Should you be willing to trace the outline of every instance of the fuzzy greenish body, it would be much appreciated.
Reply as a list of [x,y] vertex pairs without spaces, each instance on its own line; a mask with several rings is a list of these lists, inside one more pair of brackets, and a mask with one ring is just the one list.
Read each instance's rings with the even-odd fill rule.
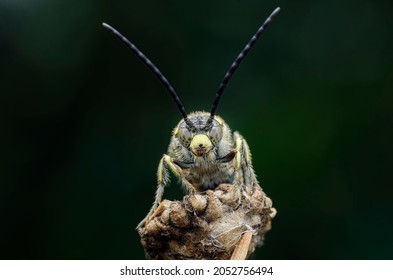
[[187,115],[188,120],[192,125],[187,124],[185,120],[181,120],[172,132],[172,137],[167,152],[160,161],[157,172],[157,182],[158,184],[154,203],[146,218],[141,221],[137,228],[143,226],[148,218],[153,214],[162,200],[165,186],[169,184],[169,170],[178,178],[188,194],[200,193],[210,189],[213,190],[221,184],[228,183],[240,187],[244,186],[252,188],[258,183],[254,172],[252,168],[251,155],[247,143],[243,137],[237,132],[232,133],[229,127],[220,116],[214,116],[210,126],[206,126],[210,117],[210,113],[199,111]]
[[[207,153],[202,156],[198,156],[190,151],[191,147],[186,147],[179,137],[180,130],[184,123],[184,120],[180,121],[174,131],[168,150],[168,155],[172,158],[174,162],[189,163],[185,175],[185,180],[189,182],[192,186],[192,189],[187,183],[185,186],[188,192],[198,192],[216,188],[220,183],[233,183],[234,177],[234,169],[232,161],[228,162],[218,162],[217,159],[225,156],[234,150],[234,145],[233,136],[228,125],[220,117],[216,116],[215,121],[222,131],[222,136],[216,145],[211,144],[212,148]],[[203,129],[210,116],[210,114],[206,112],[198,112],[200,111],[189,114],[188,118],[198,130],[191,134],[191,139],[196,135],[208,135]],[[203,145],[209,146],[211,142],[209,143],[195,143],[196,146]]]

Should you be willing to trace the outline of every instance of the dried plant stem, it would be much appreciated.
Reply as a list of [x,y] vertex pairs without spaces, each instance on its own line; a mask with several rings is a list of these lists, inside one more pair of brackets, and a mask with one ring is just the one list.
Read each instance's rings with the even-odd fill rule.
[[231,260],[245,260],[247,256],[248,252],[252,237],[252,235],[251,231],[247,230],[248,231],[245,231],[238,243],[231,257]]

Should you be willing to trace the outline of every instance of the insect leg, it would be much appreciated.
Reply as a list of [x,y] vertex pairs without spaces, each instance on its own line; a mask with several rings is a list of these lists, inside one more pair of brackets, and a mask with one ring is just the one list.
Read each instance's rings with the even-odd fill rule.
[[138,224],[137,229],[143,226],[147,220],[154,212],[158,207],[162,199],[164,192],[165,187],[169,184],[170,180],[169,175],[167,168],[169,168],[174,175],[179,178],[181,177],[181,168],[176,165],[172,162],[172,160],[170,156],[164,154],[159,163],[157,173],[157,187],[156,191],[155,200],[149,212],[145,218]]
[[234,138],[236,150],[238,151],[235,157],[235,183],[244,184],[249,187],[253,187],[257,182],[256,176],[252,166],[252,162],[250,150],[248,145],[246,141],[238,132],[234,132],[233,136]]

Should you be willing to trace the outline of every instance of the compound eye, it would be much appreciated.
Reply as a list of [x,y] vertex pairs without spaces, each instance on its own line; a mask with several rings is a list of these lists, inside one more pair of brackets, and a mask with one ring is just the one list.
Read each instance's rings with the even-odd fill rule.
[[181,127],[178,132],[178,137],[182,144],[186,147],[188,147],[190,145],[192,138],[192,134],[189,130],[189,129],[185,127]]
[[213,144],[216,144],[221,140],[222,136],[222,130],[221,126],[217,125],[213,125],[213,126],[209,132],[209,137]]

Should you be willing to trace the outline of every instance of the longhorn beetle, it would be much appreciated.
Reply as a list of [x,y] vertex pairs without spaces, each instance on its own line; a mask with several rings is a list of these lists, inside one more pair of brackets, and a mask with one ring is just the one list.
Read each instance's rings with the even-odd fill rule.
[[138,224],[137,228],[141,228],[157,208],[163,197],[165,187],[170,182],[168,169],[179,179],[188,193],[199,193],[208,190],[213,190],[219,185],[225,183],[234,184],[240,188],[243,186],[252,188],[259,186],[252,165],[249,147],[245,139],[237,132],[232,133],[229,127],[222,118],[215,114],[226,86],[237,68],[265,30],[276,14],[280,11],[279,7],[273,11],[259,28],[234,61],[225,75],[216,93],[210,113],[199,111],[187,114],[183,105],[174,89],[158,68],[130,41],[110,25],[103,23],[103,27],[109,30],[135,54],[156,76],[164,86],[171,96],[183,118],[173,130],[167,153],[160,160],[157,173],[157,188],[154,203],[147,216]]

